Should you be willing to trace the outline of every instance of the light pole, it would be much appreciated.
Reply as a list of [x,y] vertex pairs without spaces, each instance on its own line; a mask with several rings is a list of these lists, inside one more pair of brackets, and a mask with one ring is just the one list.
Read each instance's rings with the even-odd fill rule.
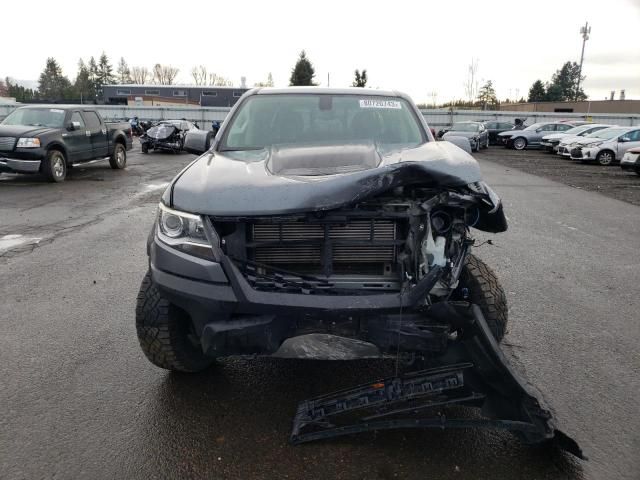
[[591,27],[588,25],[587,21],[584,26],[580,30],[580,34],[582,35],[583,41],[580,60],[578,76],[577,81],[575,96],[574,100],[578,101],[578,97],[581,79],[581,75],[584,57],[584,53],[586,41],[589,39],[589,35],[591,31]]

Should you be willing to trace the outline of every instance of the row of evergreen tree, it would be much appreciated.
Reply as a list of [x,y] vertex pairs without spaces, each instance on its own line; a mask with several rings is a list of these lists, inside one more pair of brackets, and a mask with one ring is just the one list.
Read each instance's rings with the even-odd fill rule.
[[21,102],[38,101],[82,100],[87,103],[102,100],[101,85],[153,82],[151,83],[172,83],[178,72],[178,68],[157,64],[150,70],[145,67],[136,67],[130,68],[125,59],[121,58],[115,70],[104,51],[97,60],[92,55],[87,62],[81,58],[78,63],[78,71],[73,82],[64,74],[61,67],[55,58],[51,57],[47,58],[45,67],[39,77],[37,89],[25,88],[8,76],[3,83],[0,79],[0,88],[6,89],[6,94]]
[[[45,67],[39,78],[39,85],[37,89],[26,88],[7,77],[4,83],[0,79],[0,93],[13,97],[22,102],[37,101],[81,100],[86,103],[102,100],[101,86],[111,84],[147,83],[172,84],[178,73],[179,69],[169,66],[157,64],[150,71],[145,67],[136,67],[130,68],[124,58],[120,59],[115,71],[104,51],[97,60],[93,56],[87,61],[79,59],[77,75],[72,83],[65,75],[55,58],[51,57],[47,59]],[[579,85],[585,77],[581,76],[580,67],[576,62],[567,62],[554,73],[550,81],[545,83],[538,79],[531,87],[528,96],[528,102],[584,100],[588,97]],[[315,85],[315,68],[303,50],[299,55],[290,77],[290,85],[307,86]],[[487,81],[478,93],[477,101],[466,102],[461,100],[457,102],[451,102],[442,106],[460,107],[473,105],[486,109],[496,109],[499,104],[492,81]],[[356,70],[353,86],[364,87],[368,81],[366,70]],[[255,85],[274,86],[270,73],[268,82]],[[197,81],[197,68],[192,73]],[[222,84],[231,83],[225,79]]]
[[549,82],[544,83],[539,79],[534,82],[529,91],[528,102],[554,101],[575,101],[586,100],[587,96],[580,85],[586,77],[581,75],[580,65],[575,62],[566,62],[562,67],[555,72]]

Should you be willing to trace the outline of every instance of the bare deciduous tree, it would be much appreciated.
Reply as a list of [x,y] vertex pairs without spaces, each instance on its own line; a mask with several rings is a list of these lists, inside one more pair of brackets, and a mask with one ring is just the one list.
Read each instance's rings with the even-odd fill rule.
[[267,79],[265,82],[258,82],[253,85],[256,87],[273,87],[274,85],[273,77],[272,76],[271,72],[269,72]]
[[196,85],[207,85],[208,79],[208,75],[207,68],[203,65],[195,67],[191,70],[191,74]]
[[163,85],[172,85],[179,71],[178,68],[167,65],[156,64],[153,68],[153,81],[158,84]]
[[233,82],[225,77],[224,77],[213,72],[209,72],[207,68],[203,65],[198,66],[192,68],[191,74],[196,85],[223,86],[233,86]]
[[143,84],[147,83],[147,80],[151,80],[149,72],[146,67],[133,66],[130,71],[131,78],[133,83],[138,84]]
[[464,84],[465,93],[469,102],[473,102],[476,99],[478,91],[479,81],[477,77],[478,67],[478,60],[473,58],[472,59],[470,64],[468,67],[467,78]]

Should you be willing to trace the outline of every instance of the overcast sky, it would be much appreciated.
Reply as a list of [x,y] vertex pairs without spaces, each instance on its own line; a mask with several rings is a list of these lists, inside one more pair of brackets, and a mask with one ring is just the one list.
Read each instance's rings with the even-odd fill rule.
[[330,73],[331,86],[348,86],[353,80],[353,69],[368,69],[369,86],[406,91],[418,102],[432,102],[434,91],[438,103],[465,96],[464,84],[471,58],[477,58],[479,79],[493,80],[499,98],[526,96],[530,85],[539,78],[545,81],[567,60],[579,61],[582,40],[578,31],[586,20],[592,25],[591,39],[587,42],[583,72],[587,78],[583,87],[591,99],[603,99],[613,90],[626,89],[627,98],[640,99],[640,0],[542,0],[518,1],[500,0],[378,1],[358,2],[324,0],[319,2],[146,0],[121,2],[112,0],[54,1],[2,1],[2,47],[0,51],[0,76],[36,81],[49,55],[56,58],[71,81],[76,76],[78,59],[106,52],[114,66],[122,55],[131,66],[164,63],[179,67],[178,82],[192,84],[191,67],[201,64],[239,84],[244,75],[249,85],[265,80],[270,71],[277,86],[287,86],[290,73],[299,51],[305,48],[316,69],[316,81],[324,86]]

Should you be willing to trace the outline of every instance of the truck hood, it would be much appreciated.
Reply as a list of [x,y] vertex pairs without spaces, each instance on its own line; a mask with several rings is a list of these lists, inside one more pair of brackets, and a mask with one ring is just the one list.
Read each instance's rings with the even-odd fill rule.
[[58,130],[53,128],[47,127],[41,127],[22,125],[0,125],[0,136],[5,137],[33,137]]
[[215,216],[254,216],[288,214],[309,211],[328,210],[355,203],[398,186],[417,184],[434,186],[457,187],[481,181],[481,172],[478,164],[474,158],[450,142],[427,142],[415,148],[398,150],[388,153],[381,153],[374,146],[356,145],[316,147],[275,147],[269,150],[233,152],[209,152],[198,158],[176,177],[163,196],[164,203],[182,211]]

